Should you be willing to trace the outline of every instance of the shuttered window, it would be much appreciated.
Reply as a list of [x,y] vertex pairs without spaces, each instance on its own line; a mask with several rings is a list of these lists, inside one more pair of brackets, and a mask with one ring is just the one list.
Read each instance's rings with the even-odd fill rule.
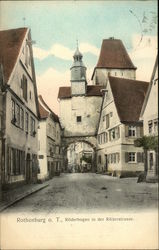
[[131,163],[131,162],[134,163],[143,163],[144,161],[144,153],[142,152],[125,152],[125,162],[128,163],[128,162]]

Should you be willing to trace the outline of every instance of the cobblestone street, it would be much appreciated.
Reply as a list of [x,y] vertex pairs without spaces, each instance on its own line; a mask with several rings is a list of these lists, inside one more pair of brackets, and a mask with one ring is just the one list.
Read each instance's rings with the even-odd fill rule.
[[90,173],[78,174],[80,173],[74,173],[72,174],[63,174],[59,177],[55,177],[49,181],[49,186],[26,198],[7,209],[5,211],[10,213],[17,212],[44,212],[47,214],[51,213],[76,212],[92,212],[92,213],[96,212],[117,211],[119,212],[123,210],[136,211],[157,208],[157,184],[147,183],[137,183],[137,178],[127,178],[119,179],[115,177]]

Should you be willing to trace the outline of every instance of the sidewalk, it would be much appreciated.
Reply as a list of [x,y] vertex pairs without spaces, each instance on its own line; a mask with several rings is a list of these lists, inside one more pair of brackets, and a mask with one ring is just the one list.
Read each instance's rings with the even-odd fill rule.
[[28,196],[48,186],[49,186],[49,184],[50,180],[40,184],[24,184],[23,186],[19,187],[9,190],[3,191],[2,200],[1,202],[0,200],[0,213],[8,207],[23,199]]

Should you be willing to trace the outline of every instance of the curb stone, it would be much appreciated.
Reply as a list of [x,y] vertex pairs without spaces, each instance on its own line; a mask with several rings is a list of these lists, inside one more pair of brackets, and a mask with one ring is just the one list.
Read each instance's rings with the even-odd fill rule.
[[14,200],[10,202],[9,203],[4,205],[1,207],[0,208],[0,212],[4,211],[4,210],[18,202],[32,194],[33,194],[49,186],[49,184],[47,184],[43,186],[35,189],[34,190],[32,189],[29,191],[28,191],[20,196],[21,197],[18,197]]

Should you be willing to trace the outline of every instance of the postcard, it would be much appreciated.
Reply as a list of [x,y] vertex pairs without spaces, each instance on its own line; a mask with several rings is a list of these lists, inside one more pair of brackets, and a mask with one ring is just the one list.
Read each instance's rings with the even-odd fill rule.
[[0,245],[2,250],[16,249],[158,249],[158,91],[157,20],[158,22],[157,1],[112,1],[75,1],[0,1],[0,202]]

